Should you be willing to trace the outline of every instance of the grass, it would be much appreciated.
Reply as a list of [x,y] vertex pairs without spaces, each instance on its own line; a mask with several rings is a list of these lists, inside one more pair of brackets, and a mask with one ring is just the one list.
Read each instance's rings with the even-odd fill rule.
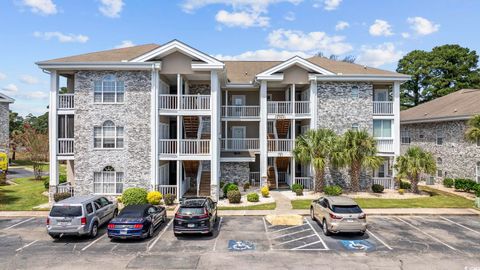
[[26,211],[30,210],[34,207],[48,202],[48,198],[41,193],[45,191],[43,180],[34,180],[31,178],[18,178],[13,180],[17,185],[6,185],[0,186],[0,211]]
[[[10,162],[14,163],[10,166],[15,166],[28,168],[32,170],[33,170],[33,164],[32,162],[28,160],[23,160],[17,159],[13,161]],[[66,174],[66,164],[61,164],[60,162],[59,167],[59,174],[67,175]],[[42,163],[41,167],[43,172],[49,172],[49,163],[47,162],[43,163]]]
[[218,207],[218,210],[274,210],[276,207],[276,203],[266,203],[264,204],[252,205],[248,206],[234,207]]
[[[430,193],[430,197],[406,199],[389,199],[367,198],[359,198],[353,199],[363,208],[474,208],[474,202],[463,197],[427,187],[420,187],[421,190]],[[310,207],[311,200],[292,200],[292,209],[309,209]]]

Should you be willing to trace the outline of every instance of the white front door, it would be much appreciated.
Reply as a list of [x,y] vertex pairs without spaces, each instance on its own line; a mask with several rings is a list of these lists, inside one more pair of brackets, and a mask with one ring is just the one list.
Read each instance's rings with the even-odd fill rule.
[[244,109],[243,106],[245,106],[245,102],[246,98],[245,95],[232,95],[232,105],[237,107],[239,108],[233,108],[233,116],[242,116],[242,113]]
[[245,141],[244,141],[246,133],[246,127],[244,126],[236,126],[232,127],[232,142],[231,149],[238,150],[244,149],[245,147]]

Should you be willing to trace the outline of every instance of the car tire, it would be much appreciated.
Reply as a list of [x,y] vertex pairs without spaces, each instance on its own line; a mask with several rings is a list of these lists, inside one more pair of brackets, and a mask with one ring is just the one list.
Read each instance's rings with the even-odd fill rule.
[[50,234],[50,236],[54,239],[59,239],[60,237],[60,235],[58,234]]
[[362,231],[357,234],[360,236],[364,236],[365,232],[363,231]]
[[181,235],[177,233],[174,233],[175,238],[176,237],[179,237]]
[[151,224],[148,232],[148,237],[151,238],[153,236],[154,232],[154,226],[155,225]]
[[331,235],[331,232],[329,231],[325,218],[322,223],[322,230],[324,234],[324,235],[329,236]]
[[95,221],[92,225],[92,227],[90,231],[90,236],[91,238],[95,238],[98,234],[98,223],[96,222]]
[[310,215],[312,220],[315,221],[316,221],[315,214],[314,216],[314,211],[313,207],[311,208],[310,209]]

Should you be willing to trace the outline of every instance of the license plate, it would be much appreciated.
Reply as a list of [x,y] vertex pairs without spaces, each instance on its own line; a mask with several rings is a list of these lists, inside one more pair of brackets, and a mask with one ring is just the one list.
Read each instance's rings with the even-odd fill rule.
[[57,223],[61,226],[67,226],[72,224],[69,222],[59,222]]
[[346,221],[350,223],[354,222],[354,220],[352,219],[347,219]]
[[187,224],[187,227],[190,228],[196,227],[195,226],[195,224]]
[[127,233],[127,231],[125,230],[121,230],[120,233],[122,235],[126,235]]

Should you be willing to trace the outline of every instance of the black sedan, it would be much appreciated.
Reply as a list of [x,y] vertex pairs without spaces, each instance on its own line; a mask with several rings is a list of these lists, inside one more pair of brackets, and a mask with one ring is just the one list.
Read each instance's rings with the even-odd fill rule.
[[108,225],[108,238],[115,238],[124,239],[129,238],[144,238],[151,237],[156,229],[164,222],[166,221],[166,211],[164,207],[159,207],[148,204],[143,204],[141,205],[130,205],[123,208],[116,218],[112,219]]

